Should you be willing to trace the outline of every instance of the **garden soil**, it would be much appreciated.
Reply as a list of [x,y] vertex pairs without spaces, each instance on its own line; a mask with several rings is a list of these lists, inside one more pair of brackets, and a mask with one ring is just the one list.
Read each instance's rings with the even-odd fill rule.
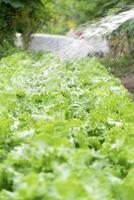
[[124,77],[121,79],[122,83],[125,87],[127,90],[128,88],[128,90],[132,95],[133,101],[134,99],[134,74],[130,74],[132,75],[129,75],[125,77]]

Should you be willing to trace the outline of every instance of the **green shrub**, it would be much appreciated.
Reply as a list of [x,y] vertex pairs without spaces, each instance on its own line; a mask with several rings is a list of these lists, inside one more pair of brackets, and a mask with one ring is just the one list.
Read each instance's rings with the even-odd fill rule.
[[106,56],[102,59],[100,59],[100,62],[107,67],[108,70],[116,76],[119,77],[123,77],[130,74],[134,73],[134,20],[128,20],[120,26],[119,27],[118,29],[114,31],[108,39],[109,41],[110,53],[111,54]]

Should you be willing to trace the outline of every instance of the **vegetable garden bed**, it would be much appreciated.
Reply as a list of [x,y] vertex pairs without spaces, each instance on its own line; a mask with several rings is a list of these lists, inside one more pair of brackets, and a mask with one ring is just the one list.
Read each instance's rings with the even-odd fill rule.
[[133,200],[134,198],[134,108],[130,94],[127,91],[121,84],[119,80],[110,75],[104,67],[94,60],[84,59],[74,63],[63,63],[59,59],[47,54],[46,55],[18,52],[4,58],[0,62],[0,162],[0,200],[103,200]]

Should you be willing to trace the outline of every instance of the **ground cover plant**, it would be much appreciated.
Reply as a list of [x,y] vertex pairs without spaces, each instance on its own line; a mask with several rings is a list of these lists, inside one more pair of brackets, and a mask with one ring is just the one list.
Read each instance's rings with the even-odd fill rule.
[[0,200],[100,200],[133,200],[134,194],[134,179],[133,175],[134,169],[134,126],[133,122],[134,116],[134,105],[126,89],[124,89],[119,80],[110,75],[105,68],[95,60],[85,59],[73,63],[67,62],[62,63],[59,59],[47,54],[46,55],[29,53],[19,51],[0,60],[0,164]]

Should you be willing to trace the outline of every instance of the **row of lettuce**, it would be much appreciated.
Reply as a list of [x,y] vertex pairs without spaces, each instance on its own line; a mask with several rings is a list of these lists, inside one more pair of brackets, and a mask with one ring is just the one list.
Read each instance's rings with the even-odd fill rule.
[[45,55],[21,52],[17,52],[0,60],[0,200],[83,200],[133,200],[134,196],[134,106],[132,102],[130,94],[124,89],[119,80],[108,74],[104,66],[100,65],[97,61],[93,60],[85,59],[73,63],[60,61],[59,59],[47,54]]

